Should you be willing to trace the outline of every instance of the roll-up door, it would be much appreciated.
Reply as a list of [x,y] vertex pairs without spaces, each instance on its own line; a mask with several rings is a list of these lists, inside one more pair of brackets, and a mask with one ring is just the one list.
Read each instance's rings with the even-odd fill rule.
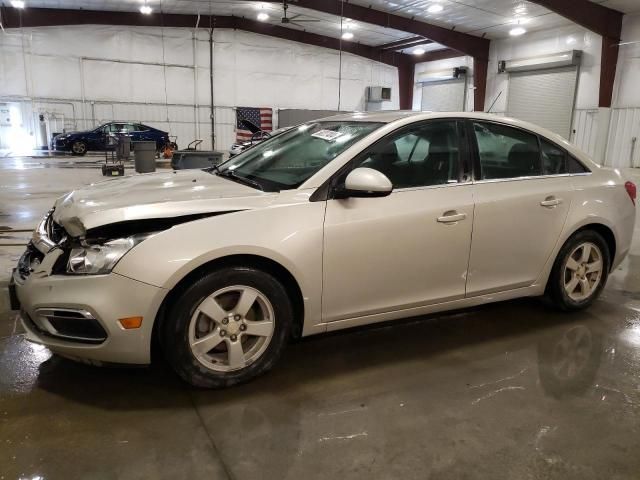
[[561,135],[569,140],[574,106],[578,68],[574,66],[551,69],[510,73],[508,92],[507,109],[508,116],[531,122]]
[[465,97],[465,90],[466,81],[464,77],[459,79],[441,81],[427,82],[422,84],[422,94],[421,111],[447,112],[455,112],[464,111]]

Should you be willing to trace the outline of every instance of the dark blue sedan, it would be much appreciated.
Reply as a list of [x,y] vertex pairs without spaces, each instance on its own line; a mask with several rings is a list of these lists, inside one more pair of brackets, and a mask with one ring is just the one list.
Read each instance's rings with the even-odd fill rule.
[[109,137],[118,134],[125,134],[131,137],[131,142],[140,141],[155,141],[157,150],[161,150],[169,141],[168,133],[140,123],[120,122],[111,122],[102,125],[93,130],[66,133],[55,136],[53,140],[53,148],[57,151],[68,151],[75,155],[84,155],[90,150],[104,151],[108,149],[109,143]]

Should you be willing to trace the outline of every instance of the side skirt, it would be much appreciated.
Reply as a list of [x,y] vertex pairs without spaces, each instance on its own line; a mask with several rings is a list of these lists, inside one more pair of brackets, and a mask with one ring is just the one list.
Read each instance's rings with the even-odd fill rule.
[[317,325],[312,331],[305,332],[307,336],[323,331],[333,331],[381,322],[447,311],[460,309],[523,297],[539,296],[544,293],[544,286],[536,285],[495,293],[425,306],[357,317]]

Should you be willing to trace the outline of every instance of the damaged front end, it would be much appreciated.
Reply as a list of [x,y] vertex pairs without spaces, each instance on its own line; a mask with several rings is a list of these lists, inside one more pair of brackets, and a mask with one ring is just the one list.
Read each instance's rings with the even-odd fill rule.
[[160,232],[176,225],[228,212],[203,213],[167,218],[130,220],[102,226],[87,230],[85,234],[75,237],[68,234],[65,228],[54,220],[54,208],[46,215],[35,231],[32,240],[18,265],[18,272],[23,281],[28,275],[45,276],[54,274],[79,275],[98,275],[110,273],[121,258],[134,247],[146,239]]

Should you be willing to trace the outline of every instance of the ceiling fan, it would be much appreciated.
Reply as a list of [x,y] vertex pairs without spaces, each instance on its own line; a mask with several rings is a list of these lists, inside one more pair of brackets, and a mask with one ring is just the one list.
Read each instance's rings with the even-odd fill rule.
[[282,24],[294,25],[303,28],[305,27],[299,23],[306,22],[319,22],[320,20],[315,19],[311,19],[299,18],[303,16],[302,14],[298,14],[291,17],[287,17],[287,13],[288,5],[287,0],[283,0],[283,16],[281,19]]

